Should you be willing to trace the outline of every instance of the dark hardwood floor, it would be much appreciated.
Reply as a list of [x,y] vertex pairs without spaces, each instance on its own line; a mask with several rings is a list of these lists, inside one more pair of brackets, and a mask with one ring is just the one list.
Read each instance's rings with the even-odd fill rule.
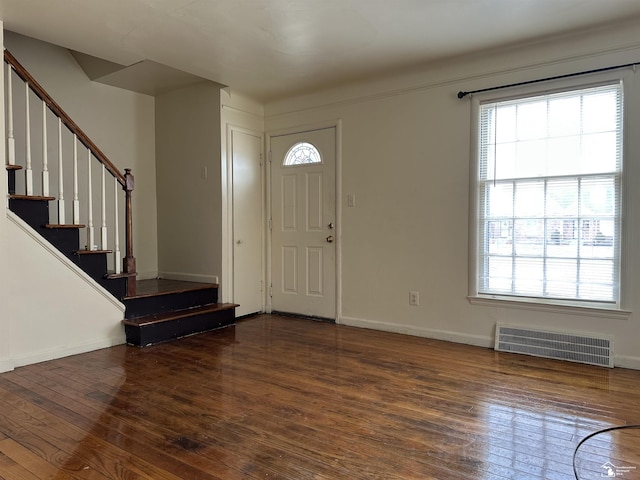
[[[640,423],[640,371],[602,368],[495,352],[487,349],[280,316],[261,315],[239,322],[237,326],[143,349],[125,345],[25,367],[0,375],[0,477],[7,480],[54,479],[429,479],[574,479],[573,454],[580,440],[599,429]],[[640,478],[640,430],[632,428],[596,435],[582,445],[575,456],[579,480],[602,478],[608,466],[623,479]]]

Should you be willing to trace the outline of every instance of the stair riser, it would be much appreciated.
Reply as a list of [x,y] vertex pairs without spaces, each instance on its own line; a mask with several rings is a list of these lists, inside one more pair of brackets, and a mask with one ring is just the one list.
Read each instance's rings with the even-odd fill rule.
[[34,229],[38,229],[44,225],[49,223],[49,202],[42,200],[28,200],[9,198],[9,208],[23,220]]
[[14,170],[9,170],[7,171],[8,183],[8,193],[11,194],[15,194],[16,192],[16,171]]
[[48,229],[43,226],[49,222],[49,214],[48,201],[41,200],[41,201],[18,199],[10,199],[9,208],[28,224],[37,231],[48,241],[69,258],[72,258],[73,253],[79,249],[79,235],[77,229]]
[[79,234],[77,229],[56,229],[40,228],[39,231],[45,239],[46,239],[61,252],[68,257],[72,259],[74,258],[74,254],[79,248]]
[[74,258],[75,263],[90,276],[95,279],[102,279],[105,275],[107,271],[107,253],[96,253],[98,254],[82,255],[75,255]]
[[72,260],[84,271],[115,297],[122,300],[126,293],[126,279],[123,278],[109,279],[104,278],[107,272],[107,253],[94,253],[92,254],[73,255]]
[[137,346],[145,346],[163,342],[199,333],[210,331],[235,324],[235,309],[227,309],[183,318],[140,326],[125,325],[126,343]]
[[128,299],[124,301],[126,308],[125,318],[129,319],[142,317],[146,315],[181,310],[198,306],[213,304],[217,303],[218,299],[218,293],[217,288],[212,288],[147,297],[143,297]]
[[124,278],[115,278],[111,279],[101,278],[96,279],[98,283],[115,297],[120,300],[126,295],[126,283],[128,281]]

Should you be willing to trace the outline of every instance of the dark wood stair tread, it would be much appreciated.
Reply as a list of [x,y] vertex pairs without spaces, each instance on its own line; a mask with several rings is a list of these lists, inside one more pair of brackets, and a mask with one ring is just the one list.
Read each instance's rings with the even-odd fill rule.
[[153,324],[176,320],[202,314],[228,310],[236,308],[239,305],[228,303],[217,303],[213,304],[192,308],[158,314],[153,314],[136,318],[123,320],[123,324],[132,326],[141,327]]
[[47,224],[43,226],[48,229],[77,229],[84,228],[87,226],[83,224]]
[[11,165],[7,164],[6,167],[7,170],[21,170],[23,167],[20,165]]
[[108,272],[105,276],[105,278],[110,279],[115,279],[126,278],[135,277],[137,276],[137,272],[132,273],[128,273],[122,272],[117,274],[113,272]]
[[90,255],[99,254],[112,253],[112,250],[78,250],[74,252],[77,255]]
[[23,194],[13,194],[9,195],[10,200],[11,199],[20,200],[43,201],[50,201],[55,200],[55,197],[47,196],[21,195]]
[[138,280],[136,283],[136,296],[126,297],[128,299],[140,298],[182,293],[192,291],[208,289],[219,288],[219,285],[214,283],[204,283],[162,279],[149,279],[145,280]]

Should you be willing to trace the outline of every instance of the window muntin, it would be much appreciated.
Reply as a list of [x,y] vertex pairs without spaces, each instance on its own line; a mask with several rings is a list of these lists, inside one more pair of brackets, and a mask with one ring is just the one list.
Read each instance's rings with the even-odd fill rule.
[[317,148],[313,144],[306,142],[298,142],[290,148],[284,158],[283,165],[286,166],[300,165],[313,164],[317,164],[322,162],[321,156]]
[[618,304],[620,287],[620,234],[622,167],[622,91],[620,83],[481,104],[479,112],[478,244],[477,295],[513,296],[537,299]]

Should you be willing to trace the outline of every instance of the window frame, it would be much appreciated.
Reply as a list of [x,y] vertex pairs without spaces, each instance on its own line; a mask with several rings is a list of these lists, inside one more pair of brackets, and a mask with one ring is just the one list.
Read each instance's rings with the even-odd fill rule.
[[[306,140],[300,140],[291,145],[284,156],[282,162],[282,168],[291,168],[309,166],[318,165],[322,165],[324,162],[323,156],[317,146],[311,142]],[[296,149],[303,148],[309,148],[310,146],[313,151],[320,161],[309,162],[295,163],[287,163],[287,161],[292,154]]]
[[[627,124],[628,98],[624,95],[625,85],[625,74],[618,72],[590,76],[589,78],[563,80],[537,85],[520,86],[504,91],[497,90],[471,96],[470,174],[469,221],[469,242],[468,299],[471,304],[514,307],[530,310],[564,313],[574,313],[582,315],[604,316],[612,318],[626,318],[632,313],[624,309],[626,298],[625,290],[628,280],[625,264],[628,229],[625,220],[627,181]],[[622,135],[619,204],[620,211],[617,298],[615,302],[603,302],[573,299],[563,299],[479,293],[479,275],[481,271],[482,256],[479,249],[481,245],[480,211],[480,176],[481,158],[480,154],[481,126],[480,112],[482,104],[529,98],[542,95],[580,90],[615,83],[620,83],[622,95],[621,131]]]

